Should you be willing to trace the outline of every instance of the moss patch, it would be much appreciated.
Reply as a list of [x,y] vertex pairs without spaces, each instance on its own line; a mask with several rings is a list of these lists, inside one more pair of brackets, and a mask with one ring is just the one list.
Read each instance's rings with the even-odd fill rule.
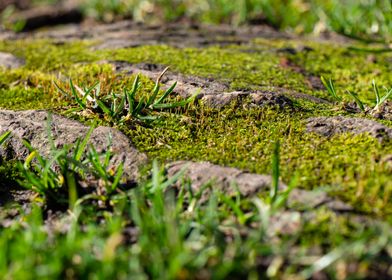
[[[130,88],[135,76],[115,73],[109,65],[97,63],[102,60],[121,60],[133,63],[146,62],[171,65],[173,70],[187,74],[213,78],[229,84],[232,90],[256,90],[276,87],[328,98],[326,91],[313,90],[306,81],[308,74],[318,76],[323,75],[334,78],[338,87],[356,92],[369,101],[373,98],[370,89],[372,79],[376,79],[380,85],[391,85],[390,67],[391,53],[363,53],[345,47],[311,42],[254,40],[249,46],[209,47],[202,49],[190,48],[182,49],[166,46],[144,46],[128,49],[91,51],[92,42],[76,42],[64,44],[56,44],[46,40],[32,41],[0,41],[0,50],[10,52],[26,59],[26,66],[19,70],[3,71],[0,77],[0,107],[12,109],[51,109],[61,113],[75,105],[61,98],[51,81],[56,80],[67,89],[67,78],[73,78],[76,84],[89,85],[100,79],[104,93],[112,89],[119,92],[125,87]],[[382,216],[389,215],[392,209],[390,205],[392,188],[391,171],[381,158],[392,153],[392,143],[381,144],[368,136],[339,135],[329,138],[305,133],[303,119],[314,116],[329,116],[346,113],[332,105],[318,104],[298,99],[295,111],[284,111],[273,108],[254,109],[230,108],[220,111],[194,106],[167,114],[162,114],[163,118],[146,126],[121,127],[140,150],[148,153],[150,157],[165,161],[181,159],[208,160],[214,163],[232,166],[259,173],[269,173],[273,142],[279,140],[282,144],[282,179],[287,182],[296,174],[300,174],[299,187],[310,189],[327,186],[331,193],[344,199],[363,211]],[[281,58],[288,59],[303,69],[303,74],[281,65]],[[304,45],[311,47],[311,51],[295,51],[292,55],[281,51],[288,48],[298,50]],[[152,82],[143,77],[145,88],[144,94],[152,88]],[[87,122],[92,118],[77,117]],[[391,121],[382,121],[387,125],[392,126]]]
[[355,205],[362,211],[380,214],[390,214],[392,209],[390,206],[392,189],[390,168],[381,161],[382,157],[387,154],[392,154],[392,147],[390,143],[381,144],[376,140],[366,135],[339,135],[329,138],[307,133],[302,120],[314,114],[311,113],[280,111],[269,108],[264,109],[211,111],[207,109],[199,109],[187,110],[182,116],[174,115],[168,116],[154,124],[152,128],[138,127],[134,130],[128,130],[127,133],[139,149],[148,153],[151,157],[163,160],[177,160],[181,159],[198,160],[206,160],[214,163],[237,167],[258,173],[271,173],[271,156],[275,141],[279,140],[282,144],[281,155],[282,177],[283,181],[288,182],[297,174],[299,175],[299,187],[310,189],[321,187],[328,187],[334,194]]

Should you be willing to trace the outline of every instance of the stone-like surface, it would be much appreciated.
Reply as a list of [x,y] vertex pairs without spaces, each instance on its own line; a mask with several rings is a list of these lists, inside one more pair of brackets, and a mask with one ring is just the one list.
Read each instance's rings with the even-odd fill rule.
[[[88,38],[100,40],[102,43],[96,46],[95,49],[114,49],[144,45],[166,44],[178,47],[202,47],[210,45],[233,45],[248,44],[254,38],[260,37],[267,38],[289,38],[290,35],[277,31],[270,27],[266,26],[251,26],[236,28],[226,25],[214,26],[187,24],[171,24],[150,26],[142,25],[128,21],[125,21],[107,25],[102,25],[92,28],[88,26],[81,26],[77,32],[69,32],[68,34],[74,38],[83,39]],[[41,32],[39,36],[50,36],[57,37],[54,31],[50,34]]]
[[356,134],[367,133],[380,141],[384,141],[392,139],[392,129],[377,122],[371,120],[360,118],[353,118],[338,116],[336,117],[318,117],[307,119],[307,123],[306,127],[308,132],[313,132],[327,137],[342,133],[351,133]]
[[[244,92],[237,91],[233,92],[229,92],[229,86],[225,83],[205,78],[188,76],[178,73],[171,73],[169,70],[162,78],[161,82],[166,90],[168,88],[177,81],[177,85],[173,93],[179,95],[184,98],[190,97],[194,94],[198,93],[198,99],[204,104],[210,107],[217,108],[221,108],[230,104],[231,102],[246,103],[252,106],[277,106],[281,108],[286,107],[293,107],[293,102],[283,94],[270,91]],[[114,71],[130,74],[135,74],[139,73],[152,79],[156,80],[165,67],[161,65],[146,63],[132,64],[122,61],[103,61],[100,63],[107,63],[113,65]]]
[[170,24],[148,25],[141,24],[130,21],[123,21],[107,24],[100,24],[92,23],[87,21],[81,24],[72,24],[44,30],[38,30],[32,34],[28,33],[13,33],[8,34],[3,38],[0,33],[0,38],[14,39],[27,37],[52,39],[56,42],[68,42],[72,40],[89,39],[100,42],[92,49],[115,49],[139,46],[144,45],[156,45],[165,44],[178,47],[204,47],[210,45],[239,45],[251,43],[253,38],[283,39],[294,38],[294,36],[284,32],[280,32],[271,27],[264,25],[235,27],[227,25],[214,26],[208,25],[197,25],[190,23],[184,23],[180,24],[176,23]]
[[[271,176],[267,175],[251,174],[235,168],[225,167],[206,162],[199,162],[180,161],[171,163],[167,167],[167,172],[169,177],[176,174],[184,169],[184,180],[190,179],[192,191],[196,193],[209,182],[214,189],[218,189],[230,195],[234,194],[238,191],[244,196],[250,196],[271,188],[272,180]],[[280,188],[282,189],[286,188],[285,184],[280,184]]]
[[353,208],[349,205],[337,199],[331,197],[325,192],[316,190],[314,191],[310,191],[298,189],[295,189],[290,192],[287,202],[287,207],[291,209],[302,210],[311,210],[320,207],[324,206],[333,211],[342,212],[353,211]]
[[[24,160],[28,154],[28,150],[23,144],[21,140],[24,139],[28,140],[34,148],[44,155],[49,155],[51,148],[47,127],[49,123],[48,118],[49,114],[44,111],[21,111],[17,112],[8,110],[0,110],[0,135],[7,131],[12,131],[12,136],[4,147],[0,147],[0,156],[9,159],[13,159]],[[124,179],[131,181],[137,180],[138,174],[138,166],[146,161],[146,156],[135,149],[127,137],[117,130],[113,128],[105,127],[99,127],[94,129],[89,140],[89,144],[93,145],[98,152],[103,152],[107,150],[108,144],[108,136],[112,136],[111,150],[113,154],[110,165],[116,168],[122,161],[124,164]],[[50,125],[52,138],[56,147],[61,147],[66,144],[72,144],[76,142],[78,138],[84,138],[90,128],[80,123],[54,114]]]
[[[242,196],[249,197],[263,191],[270,190],[272,183],[272,177],[268,175],[263,175],[246,172],[236,168],[225,167],[206,162],[179,161],[171,163],[167,166],[167,172],[169,177],[173,176],[179,172],[184,172],[183,180],[189,180],[193,193],[196,193],[209,183],[215,189],[220,190],[227,194],[234,195],[238,190]],[[315,191],[310,191],[298,189],[292,189],[287,200],[287,207],[292,210],[304,211],[314,209],[323,206],[333,211],[340,212],[345,212],[354,211],[351,206],[337,199],[331,197],[325,192],[317,190]],[[205,200],[210,192],[208,188],[202,193]],[[282,191],[287,189],[286,184],[280,183],[279,188]]]
[[[192,96],[195,93],[199,93],[200,96],[217,94],[225,92],[229,90],[229,85],[222,82],[215,81],[212,79],[187,76],[180,73],[174,73],[169,70],[162,78],[161,82],[166,88],[170,87],[174,82],[178,82],[174,92],[184,98]],[[150,78],[151,79],[156,80],[163,70],[164,70],[165,66],[156,64],[146,63],[133,64],[122,61],[102,61],[102,63],[112,64],[115,71],[131,75],[139,73]]]
[[20,58],[18,58],[11,54],[10,53],[0,52],[0,68],[5,67],[3,68],[9,69],[13,69],[21,67],[24,65],[24,60]]
[[201,101],[205,104],[210,107],[217,108],[221,108],[228,105],[232,102],[235,101],[239,103],[246,103],[249,107],[272,106],[277,106],[280,108],[289,107],[293,107],[293,102],[283,94],[271,92],[265,92],[259,91],[254,93],[240,92],[228,92],[217,94],[213,94],[205,95],[201,97]]

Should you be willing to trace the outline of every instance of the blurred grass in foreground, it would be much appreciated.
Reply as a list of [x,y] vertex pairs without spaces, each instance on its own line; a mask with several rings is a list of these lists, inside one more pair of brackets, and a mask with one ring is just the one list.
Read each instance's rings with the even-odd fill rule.
[[[120,19],[129,18],[143,22],[171,22],[186,19],[197,22],[217,24],[226,23],[237,25],[249,23],[266,23],[278,29],[299,33],[318,33],[328,30],[337,32],[346,36],[368,42],[390,43],[392,39],[392,1],[388,0],[191,0],[108,0],[104,1],[98,0],[74,0],[82,9],[85,15],[101,21],[109,22]],[[39,5],[54,4],[60,0],[32,0],[32,5]],[[9,6],[7,13],[11,10],[11,6]],[[65,0],[64,3],[72,3]]]

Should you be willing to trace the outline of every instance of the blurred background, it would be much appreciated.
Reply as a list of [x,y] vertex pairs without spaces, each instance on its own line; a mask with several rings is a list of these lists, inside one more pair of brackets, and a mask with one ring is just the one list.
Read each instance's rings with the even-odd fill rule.
[[[149,24],[186,21],[191,23],[226,24],[236,25],[251,24],[266,24],[278,29],[302,34],[307,33],[318,33],[326,31],[331,31],[364,41],[388,43],[392,42],[392,0],[102,0],[1,0],[0,4],[1,22],[3,28],[21,31],[45,26],[45,19],[64,17],[56,23],[78,22],[82,21],[107,22],[128,19]],[[41,19],[41,24],[37,24],[31,28],[29,20],[34,17]],[[49,21],[47,25],[53,23]]]

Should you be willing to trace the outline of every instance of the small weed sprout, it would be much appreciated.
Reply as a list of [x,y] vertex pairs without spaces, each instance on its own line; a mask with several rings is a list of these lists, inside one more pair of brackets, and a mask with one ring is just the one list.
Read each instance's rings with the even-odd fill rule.
[[116,124],[121,124],[132,119],[136,119],[144,121],[156,119],[157,118],[150,113],[161,110],[182,107],[192,102],[197,95],[197,93],[186,99],[181,101],[168,103],[164,102],[173,91],[177,84],[176,82],[159,96],[160,90],[160,81],[169,68],[167,66],[162,72],[157,79],[154,87],[149,97],[143,97],[138,99],[136,95],[140,90],[142,86],[139,75],[137,75],[130,90],[124,89],[122,94],[117,94],[113,92],[102,96],[100,83],[98,82],[92,86],[82,88],[73,84],[71,79],[69,83],[70,89],[70,94],[64,90],[56,83],[54,83],[58,90],[67,97],[75,100],[78,105],[80,110],[84,110],[88,109],[95,113],[102,114],[110,121]]
[[272,181],[270,193],[269,198],[269,204],[273,210],[281,209],[280,208],[285,205],[289,195],[293,189],[297,184],[297,176],[294,176],[290,182],[287,188],[281,191],[279,190],[280,172],[280,143],[278,140],[274,145],[272,159]]
[[321,80],[323,84],[327,90],[327,91],[335,101],[339,102],[342,101],[342,98],[338,96],[335,87],[334,82],[330,79],[326,80],[322,75]]
[[[381,94],[378,86],[374,80],[372,82],[373,91],[375,95],[376,99],[375,100],[376,105],[372,108],[370,109],[366,109],[366,107],[365,103],[361,100],[357,94],[352,92],[346,89],[346,93],[352,97],[357,105],[361,112],[367,114],[368,112],[373,113],[378,111],[383,103],[387,101],[387,100],[392,94],[392,88],[388,90],[388,89],[384,87],[385,91],[384,95]],[[321,77],[321,80],[327,90],[327,92],[331,95],[334,100],[338,102],[342,102],[343,99],[339,96],[338,95],[333,81],[330,79],[327,80],[325,77]]]
[[373,86],[373,90],[376,96],[376,105],[373,110],[376,111],[378,111],[380,106],[392,95],[392,88],[388,90],[387,88],[384,88],[386,92],[385,95],[381,96],[379,88],[375,81],[373,80],[372,84]]

